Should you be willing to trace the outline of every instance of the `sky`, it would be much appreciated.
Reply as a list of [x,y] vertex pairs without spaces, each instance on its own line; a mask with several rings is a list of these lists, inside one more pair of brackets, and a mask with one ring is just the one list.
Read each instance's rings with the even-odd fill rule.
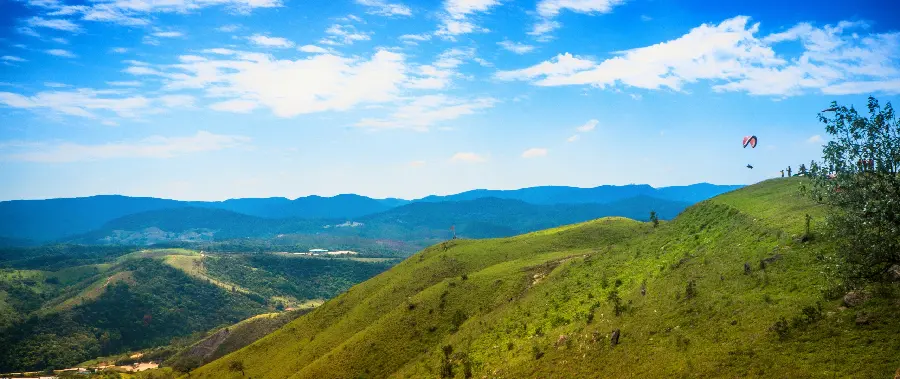
[[[0,200],[49,198],[117,194],[191,200],[218,200],[243,197],[289,197],[354,193],[374,197],[416,198],[481,188],[510,189],[542,185],[593,186],[645,183],[656,187],[697,183],[748,184],[780,175],[779,170],[818,158],[828,137],[817,115],[832,102],[864,108],[868,96],[896,103],[900,87],[900,5],[895,1],[820,1],[542,0],[519,1],[505,0],[0,0]],[[741,147],[744,135],[757,135],[759,143],[755,149]]]

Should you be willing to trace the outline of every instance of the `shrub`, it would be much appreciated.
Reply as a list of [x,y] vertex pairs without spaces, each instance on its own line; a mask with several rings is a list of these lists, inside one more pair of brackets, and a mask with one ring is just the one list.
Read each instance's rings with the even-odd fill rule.
[[847,267],[843,272],[849,279],[874,280],[879,278],[885,270],[893,264],[900,263],[900,216],[900,202],[896,201],[900,196],[900,124],[890,103],[882,107],[875,98],[869,96],[867,105],[869,116],[861,115],[852,106],[848,108],[833,102],[831,108],[835,113],[820,114],[819,118],[832,138],[823,149],[823,162],[812,162],[809,172],[813,180],[812,187],[809,193],[814,200],[830,205],[826,221],[831,233],[838,243]]

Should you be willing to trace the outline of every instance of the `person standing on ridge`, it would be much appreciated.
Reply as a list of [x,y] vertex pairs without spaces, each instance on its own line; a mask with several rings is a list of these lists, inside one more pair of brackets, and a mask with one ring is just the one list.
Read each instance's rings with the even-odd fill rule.
[[783,169],[779,172],[781,173],[781,177],[784,178],[784,171]]
[[790,177],[791,177],[791,174],[792,170],[790,166],[788,166],[787,171],[787,176]]

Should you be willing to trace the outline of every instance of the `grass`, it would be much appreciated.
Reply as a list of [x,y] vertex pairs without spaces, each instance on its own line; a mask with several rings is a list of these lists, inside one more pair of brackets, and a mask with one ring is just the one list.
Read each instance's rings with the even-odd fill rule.
[[[873,300],[857,308],[845,309],[839,301],[825,296],[837,283],[830,266],[834,246],[821,235],[804,244],[793,237],[802,233],[806,213],[820,220],[825,210],[796,193],[801,179],[779,179],[767,181],[699,203],[658,228],[628,219],[608,218],[502,239],[448,241],[423,250],[389,270],[357,286],[257,342],[190,373],[192,378],[236,378],[242,375],[228,370],[230,362],[241,361],[247,375],[256,378],[375,377],[438,377],[442,375],[506,377],[889,377],[900,365],[899,288],[894,284],[878,289]],[[615,328],[621,331],[619,345],[612,347],[608,337]],[[857,325],[855,319],[865,312],[871,322]],[[781,257],[762,268],[759,261],[777,255]],[[752,270],[745,275],[745,262]]]
[[237,292],[246,293],[250,293],[249,290],[233,283],[221,280],[208,275],[202,264],[203,257],[197,253],[189,250],[181,249],[164,249],[170,251],[174,250],[178,252],[184,251],[191,254],[184,254],[162,255],[163,262],[173,267],[182,271],[188,275],[206,281],[229,291],[233,290]]

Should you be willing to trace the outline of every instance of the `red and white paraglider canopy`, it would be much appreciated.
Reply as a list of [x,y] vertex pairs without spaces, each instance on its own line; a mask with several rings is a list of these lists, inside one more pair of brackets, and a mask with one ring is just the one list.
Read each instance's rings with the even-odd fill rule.
[[754,136],[745,136],[743,139],[743,147],[745,148],[749,146],[751,146],[751,148],[755,148],[757,144],[757,138],[754,134]]

